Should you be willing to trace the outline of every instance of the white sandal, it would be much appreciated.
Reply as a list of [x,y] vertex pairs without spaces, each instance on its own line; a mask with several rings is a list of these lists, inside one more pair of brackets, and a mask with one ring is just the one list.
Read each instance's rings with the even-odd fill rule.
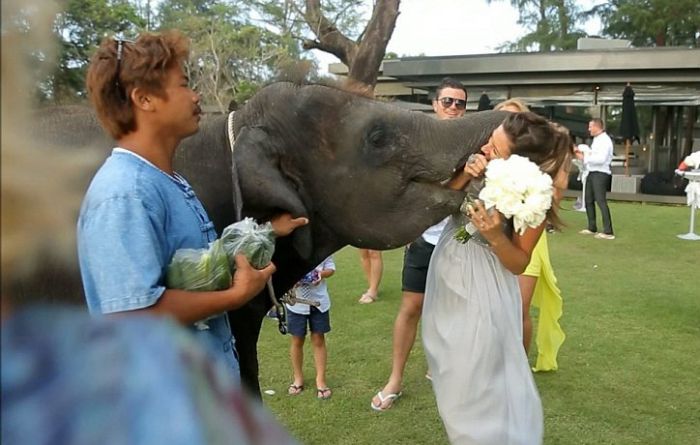
[[[375,405],[372,399],[370,405],[373,410],[378,412],[385,411],[391,408],[396,400],[402,395],[402,392],[394,393],[384,396],[380,390],[376,395],[380,402],[379,405]],[[384,406],[387,401],[389,403],[385,406]]]
[[358,301],[361,304],[368,304],[373,303],[376,301],[377,297],[372,295],[368,293],[364,293],[360,298]]

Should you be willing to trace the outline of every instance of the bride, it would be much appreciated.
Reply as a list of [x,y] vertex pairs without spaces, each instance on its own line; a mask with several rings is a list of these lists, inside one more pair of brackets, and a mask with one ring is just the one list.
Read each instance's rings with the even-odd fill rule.
[[[514,232],[512,224],[496,211],[487,212],[478,200],[469,210],[469,217],[453,214],[432,255],[428,273],[423,311],[422,335],[440,415],[452,444],[540,444],[543,436],[543,417],[541,404],[522,343],[521,300],[517,277],[528,265],[531,253],[543,230],[545,223],[534,229],[529,228],[521,235]],[[568,164],[570,140],[568,135],[558,130],[545,119],[533,113],[512,113],[492,134],[489,140],[450,184],[455,189],[466,189],[468,196],[476,198],[483,185],[483,175],[488,161],[516,154],[529,158],[553,178]],[[466,244],[454,238],[455,231],[467,222],[470,218],[479,231]],[[557,225],[559,221],[553,208],[549,211],[548,219]]]

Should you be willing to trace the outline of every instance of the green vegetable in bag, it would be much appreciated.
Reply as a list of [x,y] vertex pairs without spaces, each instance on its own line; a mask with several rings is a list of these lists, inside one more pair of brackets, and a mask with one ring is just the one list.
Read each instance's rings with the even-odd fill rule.
[[257,224],[253,218],[244,218],[243,220],[227,226],[223,231],[221,238],[224,249],[229,257],[230,263],[233,269],[235,265],[234,257],[238,254],[243,254],[254,268],[258,269],[262,269],[270,263],[274,252],[275,244],[275,236],[271,223]]
[[262,269],[270,263],[275,247],[274,241],[275,237],[271,223],[258,224],[250,217],[225,227],[221,238],[211,243],[208,249],[180,249],[176,251],[167,269],[166,276],[166,287],[173,289],[179,289],[195,291],[209,291],[226,289],[231,286],[232,275],[235,268],[235,255],[242,254],[247,258],[251,265],[257,269]]
[[206,249],[180,249],[176,251],[167,269],[166,278],[166,284],[167,288],[197,291],[210,291],[228,289],[231,284],[232,276],[226,252],[223,247],[221,240],[216,240]]

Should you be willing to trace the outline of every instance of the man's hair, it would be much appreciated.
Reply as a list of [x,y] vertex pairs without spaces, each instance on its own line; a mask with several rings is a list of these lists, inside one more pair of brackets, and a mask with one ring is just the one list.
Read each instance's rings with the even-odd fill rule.
[[521,100],[516,98],[512,98],[502,102],[496,105],[494,109],[496,111],[502,110],[507,107],[511,107],[516,108],[520,112],[525,112],[530,111],[528,106]]
[[110,38],[104,40],[91,58],[86,80],[87,90],[92,103],[103,126],[113,138],[118,139],[136,129],[135,117],[130,95],[132,89],[139,88],[148,93],[161,97],[165,96],[163,85],[167,70],[184,62],[189,55],[189,40],[178,31],[172,30],[157,34],[153,33],[143,33],[134,42]]
[[593,118],[589,121],[593,123],[594,123],[598,126],[603,130],[605,130],[605,125],[602,119],[598,118]]
[[[510,113],[503,123],[504,131],[513,144],[512,153],[528,158],[554,179],[561,168],[565,168],[571,157],[571,150],[572,142],[568,130],[563,126],[555,124],[532,112],[521,112],[519,113]],[[557,227],[563,225],[557,215],[554,205],[548,213],[549,220]]]
[[467,91],[463,84],[459,81],[453,78],[449,77],[445,77],[438,86],[436,90],[434,100],[437,100],[440,96],[441,91],[445,88],[450,88],[463,90],[465,94],[465,99],[467,96]]

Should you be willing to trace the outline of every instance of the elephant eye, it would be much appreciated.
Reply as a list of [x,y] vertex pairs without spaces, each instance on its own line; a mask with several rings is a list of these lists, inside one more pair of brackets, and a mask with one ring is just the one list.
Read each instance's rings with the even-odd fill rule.
[[367,140],[368,144],[374,147],[381,147],[387,145],[388,136],[386,130],[383,126],[377,125],[370,130],[367,135]]

